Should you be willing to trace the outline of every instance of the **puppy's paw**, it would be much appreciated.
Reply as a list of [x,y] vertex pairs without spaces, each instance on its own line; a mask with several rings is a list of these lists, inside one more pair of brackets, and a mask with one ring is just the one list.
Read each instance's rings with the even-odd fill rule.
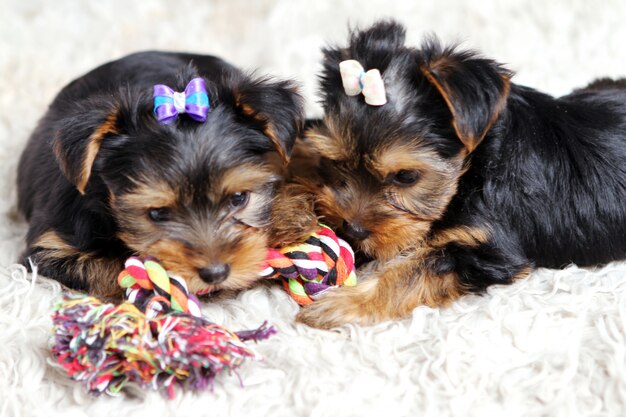
[[365,308],[364,300],[357,297],[351,288],[341,288],[331,291],[318,300],[302,308],[295,320],[309,326],[321,329],[330,329],[351,323],[363,325],[369,325],[375,322],[372,316],[370,316]]

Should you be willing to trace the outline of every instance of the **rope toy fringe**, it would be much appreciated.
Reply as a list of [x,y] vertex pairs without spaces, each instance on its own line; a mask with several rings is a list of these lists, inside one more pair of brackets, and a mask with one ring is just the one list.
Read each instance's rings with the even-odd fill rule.
[[56,360],[74,380],[81,381],[92,394],[116,394],[129,384],[135,384],[142,388],[160,390],[170,398],[174,397],[176,386],[196,390],[212,388],[215,377],[223,371],[233,371],[247,359],[258,360],[261,356],[242,342],[249,340],[265,340],[277,331],[265,323],[255,330],[233,332],[201,317],[198,299],[188,292],[184,280],[169,276],[154,259],[142,262],[137,258],[130,258],[118,280],[127,290],[128,301],[118,306],[88,296],[66,294],[61,302],[56,305],[53,319],[54,345],[51,353]]
[[329,227],[320,224],[320,229],[309,237],[304,243],[285,247],[278,250],[273,248],[269,250],[261,276],[269,279],[282,278],[283,288],[301,305],[310,304],[329,290],[342,285],[353,286],[357,284],[354,261],[354,253],[348,244],[337,236]]

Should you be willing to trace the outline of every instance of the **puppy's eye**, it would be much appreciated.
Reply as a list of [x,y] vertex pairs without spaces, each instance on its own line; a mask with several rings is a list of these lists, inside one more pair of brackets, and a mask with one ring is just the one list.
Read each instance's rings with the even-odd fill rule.
[[415,184],[419,180],[420,176],[419,172],[411,170],[401,170],[394,174],[392,181],[395,185],[404,186],[409,186]]
[[161,208],[152,208],[148,211],[148,215],[151,220],[155,222],[162,222],[167,221],[171,219],[171,210],[168,208],[163,207]]
[[251,194],[247,191],[242,191],[244,192],[239,192],[233,193],[230,197],[230,199],[229,203],[231,208],[240,208],[246,205],[249,199],[249,194]]

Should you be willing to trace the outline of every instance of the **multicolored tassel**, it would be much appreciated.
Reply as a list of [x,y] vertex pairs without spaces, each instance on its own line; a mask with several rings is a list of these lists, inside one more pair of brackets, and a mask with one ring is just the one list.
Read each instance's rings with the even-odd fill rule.
[[126,269],[119,275],[119,282],[127,288],[127,295],[134,300],[118,305],[103,302],[93,297],[66,294],[61,302],[56,305],[53,317],[54,344],[51,354],[73,379],[83,382],[90,392],[116,394],[129,384],[160,390],[173,399],[177,387],[202,390],[212,387],[215,377],[223,371],[233,371],[247,359],[257,360],[261,357],[243,342],[247,340],[261,340],[269,337],[277,331],[264,322],[258,329],[239,332],[233,332],[203,318],[196,298],[187,291],[184,281],[167,275],[160,265],[153,260],[142,262],[135,257],[126,262]]

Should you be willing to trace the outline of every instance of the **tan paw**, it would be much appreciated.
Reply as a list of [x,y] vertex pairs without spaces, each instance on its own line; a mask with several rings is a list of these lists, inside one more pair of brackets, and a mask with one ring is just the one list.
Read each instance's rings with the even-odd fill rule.
[[358,287],[348,288],[344,287],[331,291],[318,300],[304,307],[297,316],[296,320],[309,326],[322,329],[329,329],[352,323],[362,325],[370,325],[376,322],[375,318],[365,307],[364,301],[354,289]]

